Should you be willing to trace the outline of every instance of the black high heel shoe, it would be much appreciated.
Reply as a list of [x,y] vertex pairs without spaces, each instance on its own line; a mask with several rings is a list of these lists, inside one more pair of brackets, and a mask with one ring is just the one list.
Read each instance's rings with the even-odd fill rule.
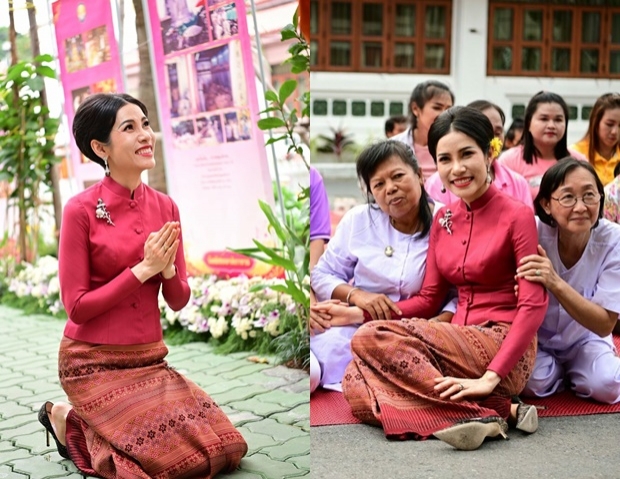
[[[41,424],[45,427],[46,431],[46,443],[49,448],[50,442],[49,438],[50,434],[51,434],[56,444],[59,453],[63,458],[70,459],[66,446],[62,445],[59,441],[54,431],[49,417],[51,414],[51,408],[54,404],[48,401],[42,405],[42,406],[38,414],[38,419]],[[49,412],[48,409],[48,404],[49,406]]]

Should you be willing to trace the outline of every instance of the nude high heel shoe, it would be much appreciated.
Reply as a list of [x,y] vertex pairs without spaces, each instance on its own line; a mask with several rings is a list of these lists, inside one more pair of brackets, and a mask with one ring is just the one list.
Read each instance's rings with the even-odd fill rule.
[[497,417],[485,418],[469,420],[460,424],[455,425],[434,433],[435,437],[459,450],[474,450],[479,448],[487,437],[491,438],[499,436],[508,439],[507,433],[508,429],[508,425],[504,419]]

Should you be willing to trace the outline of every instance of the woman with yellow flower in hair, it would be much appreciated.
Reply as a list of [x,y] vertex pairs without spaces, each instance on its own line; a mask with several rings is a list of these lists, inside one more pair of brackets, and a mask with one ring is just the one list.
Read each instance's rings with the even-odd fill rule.
[[[374,320],[360,309],[339,304],[319,303],[313,309],[330,316],[331,325],[362,324],[350,341],[353,360],[346,369],[342,384],[343,392],[355,416],[367,423],[381,425],[388,439],[424,439],[434,436],[458,449],[469,450],[478,448],[487,437],[506,437],[509,423],[527,433],[535,433],[538,423],[535,406],[511,403],[511,397],[520,393],[529,379],[536,357],[536,333],[544,318],[548,302],[546,290],[542,285],[519,278],[517,296],[514,292],[516,270],[520,260],[537,252],[538,239],[534,215],[529,207],[499,191],[492,183],[489,173],[493,128],[487,117],[477,110],[467,107],[454,107],[440,114],[429,130],[429,151],[436,161],[441,181],[460,200],[438,210],[431,227],[425,277],[420,291],[409,299],[396,303],[402,314],[391,313],[394,321]],[[439,307],[446,294],[454,285],[457,289],[458,301],[455,313],[450,322],[426,321]]]
[[[499,106],[486,100],[477,100],[466,105],[482,112],[489,120],[493,128],[494,138],[491,142],[491,152],[489,156],[490,166],[489,172],[492,182],[497,189],[505,194],[525,203],[534,211],[534,207],[528,184],[524,177],[496,161],[501,152],[504,139],[504,132],[505,114]],[[442,183],[438,171],[426,179],[425,188],[430,197],[446,205],[450,204],[458,200],[458,197],[445,188]]]

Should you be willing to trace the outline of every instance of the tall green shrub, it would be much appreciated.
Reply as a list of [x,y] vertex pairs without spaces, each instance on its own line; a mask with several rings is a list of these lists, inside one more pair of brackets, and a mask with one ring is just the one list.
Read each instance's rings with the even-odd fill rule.
[[48,116],[50,110],[42,104],[41,95],[44,86],[43,77],[56,78],[55,72],[48,64],[54,60],[50,55],[41,55],[30,61],[22,61],[8,68],[6,74],[0,77],[0,179],[9,182],[13,187],[9,200],[9,204],[18,208],[19,214],[19,237],[18,246],[21,259],[32,261],[37,258],[37,247],[39,235],[39,209],[42,204],[39,193],[41,185],[45,183],[53,164],[59,161],[54,152],[54,141],[58,130],[59,120]]

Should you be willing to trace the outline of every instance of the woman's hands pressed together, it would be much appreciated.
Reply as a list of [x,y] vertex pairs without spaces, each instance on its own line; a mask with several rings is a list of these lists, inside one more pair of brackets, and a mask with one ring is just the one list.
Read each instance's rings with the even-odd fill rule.
[[165,279],[171,279],[176,273],[174,262],[180,241],[179,239],[180,229],[179,222],[166,222],[159,231],[150,233],[144,245],[144,259],[131,269],[138,279],[143,282],[160,272]]

